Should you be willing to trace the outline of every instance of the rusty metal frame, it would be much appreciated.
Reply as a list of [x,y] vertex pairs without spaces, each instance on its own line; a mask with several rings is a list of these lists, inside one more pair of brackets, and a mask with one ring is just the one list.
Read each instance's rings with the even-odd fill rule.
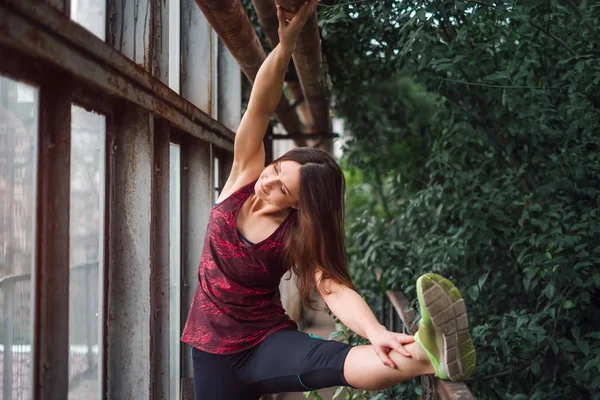
[[151,291],[152,255],[152,184],[154,172],[154,126],[152,113],[132,103],[120,107],[115,115],[115,133],[112,137],[108,148],[110,177],[110,209],[108,229],[110,233],[108,245],[109,252],[108,263],[109,284],[107,288],[108,306],[107,313],[109,318],[104,336],[108,339],[106,346],[106,395],[108,399],[140,398],[150,398],[152,367],[152,347],[150,330],[152,314]]
[[[168,272],[168,226],[169,200],[165,199],[164,184],[168,184],[168,146],[171,139],[180,143],[189,168],[181,188],[192,198],[202,200],[213,192],[207,182],[211,175],[210,148],[222,155],[222,174],[231,168],[234,133],[167,87],[169,74],[168,67],[168,52],[155,50],[169,42],[162,35],[169,30],[159,23],[168,13],[163,0],[149,0],[149,52],[144,54],[143,68],[69,19],[69,0],[4,0],[0,6],[0,73],[40,87],[39,159],[37,193],[36,257],[33,380],[34,398],[41,400],[68,397],[68,352],[69,262],[69,229],[71,108],[73,103],[106,116],[106,148],[104,234],[104,268],[101,309],[100,390],[106,399],[146,396],[160,397],[168,392],[168,345],[171,338],[165,328],[165,318],[164,277]],[[195,286],[191,280],[196,274],[197,240],[207,222],[210,204],[205,206],[189,203],[187,209],[189,218],[184,266],[188,284],[186,294],[189,298]],[[133,355],[130,345],[132,333],[143,350]],[[185,370],[190,377],[191,361],[184,351]],[[132,392],[139,382],[136,378],[143,380],[142,392]],[[149,209],[148,222],[137,214]],[[140,326],[149,327],[150,331],[134,332]],[[141,315],[136,322],[129,317],[140,311]],[[219,66],[215,57],[211,67]]]
[[68,317],[69,301],[69,228],[70,198],[71,106],[71,86],[62,84],[57,80],[44,80],[40,86],[38,149],[37,216],[35,285],[34,290],[36,301],[34,324],[34,369],[32,386],[35,398],[47,400],[59,397],[66,398],[68,389],[68,369],[69,337]]
[[0,6],[0,45],[15,49],[57,66],[85,84],[99,89],[113,96],[127,100],[149,110],[173,124],[197,137],[232,152],[234,133],[202,111],[172,91],[164,84],[82,27],[71,21],[63,14],[52,6],[31,0],[5,0]]
[[151,318],[150,322],[151,342],[151,395],[157,399],[170,398],[170,370],[169,359],[171,338],[170,333],[170,318],[166,318],[170,310],[169,298],[170,284],[170,177],[170,128],[167,121],[160,119],[154,119],[154,143],[152,189],[152,215],[151,242],[152,254],[151,267],[152,271],[150,288]]

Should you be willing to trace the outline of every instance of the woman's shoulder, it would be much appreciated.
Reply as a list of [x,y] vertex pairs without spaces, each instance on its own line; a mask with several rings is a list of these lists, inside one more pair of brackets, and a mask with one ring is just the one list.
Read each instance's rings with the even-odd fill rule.
[[260,172],[256,173],[245,173],[235,174],[232,172],[222,190],[215,204],[219,204],[236,195],[243,193],[252,184],[257,180],[260,175]]

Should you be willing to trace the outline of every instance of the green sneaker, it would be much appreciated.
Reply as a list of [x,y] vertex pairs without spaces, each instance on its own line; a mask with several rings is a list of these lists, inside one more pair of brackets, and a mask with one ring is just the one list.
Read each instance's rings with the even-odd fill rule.
[[422,276],[417,280],[417,294],[420,305],[421,317],[418,331],[414,337],[429,357],[434,367],[436,378],[454,381],[467,379],[472,373],[476,364],[476,353],[468,329],[468,321],[465,304],[459,291],[453,283],[439,275],[430,273]]

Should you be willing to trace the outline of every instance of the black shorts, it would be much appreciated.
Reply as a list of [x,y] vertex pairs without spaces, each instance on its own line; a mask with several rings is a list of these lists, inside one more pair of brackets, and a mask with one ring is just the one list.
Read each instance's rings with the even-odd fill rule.
[[261,395],[286,392],[302,392],[334,386],[349,386],[344,377],[343,370],[344,363],[351,346],[340,342],[326,340],[294,330],[287,329],[273,333],[258,345],[248,350],[230,355],[219,355],[203,352],[195,348],[192,349],[194,377],[195,400],[257,400]]

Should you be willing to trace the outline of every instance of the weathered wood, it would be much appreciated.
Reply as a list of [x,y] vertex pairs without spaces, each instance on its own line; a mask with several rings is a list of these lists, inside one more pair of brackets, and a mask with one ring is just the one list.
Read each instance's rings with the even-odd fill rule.
[[73,22],[53,7],[30,0],[5,0],[0,6],[0,44],[26,53],[56,65],[91,86],[139,105],[153,112],[193,135],[232,152],[234,133],[179,96],[158,80],[106,44],[84,28]]

